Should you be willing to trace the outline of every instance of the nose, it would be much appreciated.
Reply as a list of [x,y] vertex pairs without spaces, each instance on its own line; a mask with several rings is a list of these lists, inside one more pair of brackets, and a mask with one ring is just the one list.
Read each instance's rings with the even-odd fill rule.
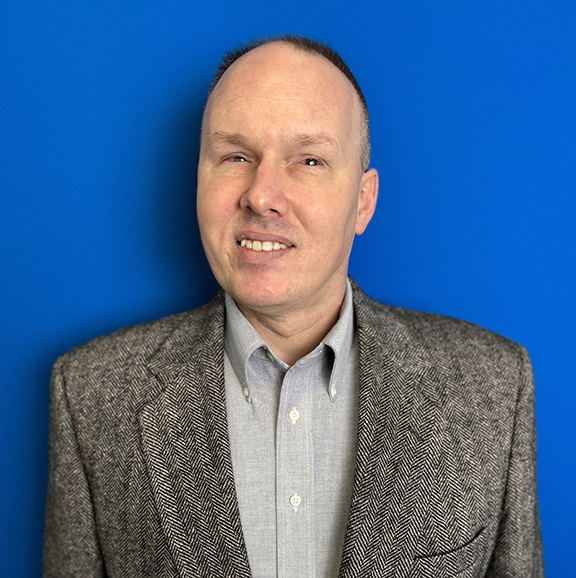
[[256,214],[260,216],[267,217],[282,216],[286,214],[288,207],[288,201],[286,197],[279,168],[271,163],[261,162],[254,174],[254,177],[249,187],[243,195],[240,202],[242,209],[250,209]]

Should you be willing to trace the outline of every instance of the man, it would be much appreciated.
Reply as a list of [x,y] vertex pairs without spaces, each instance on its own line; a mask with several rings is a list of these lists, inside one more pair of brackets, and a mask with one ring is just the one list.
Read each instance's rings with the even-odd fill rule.
[[463,322],[389,307],[372,301],[346,275],[354,235],[363,233],[376,207],[377,171],[369,168],[368,118],[364,98],[346,65],[328,48],[297,37],[256,43],[227,57],[218,71],[204,113],[198,176],[198,217],[203,245],[215,276],[224,291],[201,309],[121,331],[85,345],[62,357],[54,368],[51,409],[50,468],[44,558],[45,576],[143,576],[416,577],[543,576],[535,479],[535,440],[531,367],[525,350],[510,341]]

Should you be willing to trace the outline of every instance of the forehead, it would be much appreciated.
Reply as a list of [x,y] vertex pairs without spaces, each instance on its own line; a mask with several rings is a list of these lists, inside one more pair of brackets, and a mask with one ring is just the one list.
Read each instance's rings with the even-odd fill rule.
[[275,42],[254,49],[236,61],[225,73],[211,95],[207,104],[205,120],[209,122],[225,119],[242,111],[258,112],[259,121],[267,118],[279,120],[307,115],[312,119],[323,120],[352,130],[355,122],[359,122],[360,112],[359,99],[351,83],[339,69],[320,54],[305,52],[285,43]]

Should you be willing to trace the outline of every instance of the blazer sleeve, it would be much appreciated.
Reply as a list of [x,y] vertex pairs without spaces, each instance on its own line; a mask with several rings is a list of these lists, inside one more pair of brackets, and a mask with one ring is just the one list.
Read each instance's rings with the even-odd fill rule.
[[536,443],[533,376],[531,364],[526,350],[521,347],[521,378],[515,415],[505,494],[502,506],[502,513],[495,548],[486,576],[491,578],[502,577],[540,578],[544,576],[543,561],[536,483]]
[[66,384],[62,373],[61,360],[56,363],[52,373],[50,410],[49,467],[43,555],[43,578],[66,578],[71,577],[94,578],[103,578],[105,574],[96,532],[96,524],[90,490],[79,447],[66,392]]

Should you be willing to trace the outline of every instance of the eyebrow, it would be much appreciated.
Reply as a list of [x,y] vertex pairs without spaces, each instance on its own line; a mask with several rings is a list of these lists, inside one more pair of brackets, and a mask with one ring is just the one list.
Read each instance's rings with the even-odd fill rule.
[[215,142],[226,142],[232,144],[240,145],[244,145],[247,143],[247,139],[242,135],[238,133],[227,133],[216,131],[209,134],[208,137],[210,141]]
[[318,134],[305,134],[297,135],[294,139],[296,143],[304,146],[319,145],[327,145],[333,148],[338,148],[337,141],[331,137],[323,133]]

